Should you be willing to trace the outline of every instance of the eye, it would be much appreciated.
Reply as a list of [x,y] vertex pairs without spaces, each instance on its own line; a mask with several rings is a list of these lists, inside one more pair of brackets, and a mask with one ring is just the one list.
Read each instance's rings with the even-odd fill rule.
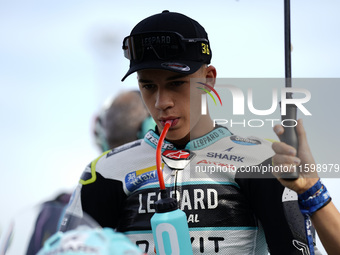
[[178,87],[182,86],[185,82],[186,81],[182,81],[180,80],[178,81],[172,81],[170,85],[174,87]]
[[149,90],[155,89],[156,87],[156,85],[154,84],[144,84],[140,87],[142,87],[142,89]]

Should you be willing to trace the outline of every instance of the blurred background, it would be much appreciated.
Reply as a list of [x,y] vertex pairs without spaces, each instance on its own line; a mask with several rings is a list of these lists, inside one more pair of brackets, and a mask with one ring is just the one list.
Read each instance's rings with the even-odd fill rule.
[[[72,192],[85,166],[100,154],[94,143],[92,132],[93,118],[106,100],[123,90],[137,88],[136,75],[130,75],[123,84],[121,80],[128,68],[128,61],[124,58],[121,48],[122,40],[141,19],[166,9],[183,13],[199,21],[209,33],[213,55],[212,63],[217,69],[219,78],[284,78],[283,1],[255,0],[173,1],[140,1],[76,0],[72,1],[14,0],[0,0],[0,116],[1,120],[0,145],[1,172],[0,185],[0,232],[13,216],[43,201],[53,198],[61,192]],[[338,13],[340,2],[336,0],[300,0],[291,2],[292,42],[292,76],[306,78],[340,78],[340,63],[340,17]],[[340,88],[335,86],[328,90],[320,85],[321,94],[314,103],[314,108],[331,113],[333,117],[320,121],[309,122],[318,131],[310,139],[311,144],[317,147],[321,146],[316,137],[321,134],[324,138],[321,150],[327,151],[331,159],[338,160],[338,143],[336,148],[327,150],[326,146],[339,140],[337,113]],[[339,179],[325,179],[336,204],[340,209]]]

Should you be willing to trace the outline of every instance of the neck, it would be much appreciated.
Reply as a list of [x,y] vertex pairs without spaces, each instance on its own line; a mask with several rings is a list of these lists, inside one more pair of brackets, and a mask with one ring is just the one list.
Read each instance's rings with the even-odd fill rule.
[[214,129],[214,127],[212,119],[211,120],[210,115],[205,115],[201,117],[201,119],[195,124],[193,124],[190,132],[191,134],[190,138],[192,140],[202,136],[208,133]]

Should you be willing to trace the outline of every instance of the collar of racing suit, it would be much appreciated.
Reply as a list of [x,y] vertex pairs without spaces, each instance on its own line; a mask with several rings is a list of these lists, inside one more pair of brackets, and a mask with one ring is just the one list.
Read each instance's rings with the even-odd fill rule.
[[[189,150],[198,150],[203,149],[207,147],[225,137],[227,137],[233,135],[228,129],[228,128],[221,126],[216,126],[213,130],[206,134],[200,137],[194,139],[187,143],[184,149]],[[151,146],[155,148],[157,147],[157,145],[159,138],[159,134],[156,127],[156,131],[152,130],[148,130],[150,131],[145,135],[144,140],[147,143]],[[179,149],[181,148],[176,148],[175,145],[165,139],[162,147],[162,151],[167,150],[174,150]]]

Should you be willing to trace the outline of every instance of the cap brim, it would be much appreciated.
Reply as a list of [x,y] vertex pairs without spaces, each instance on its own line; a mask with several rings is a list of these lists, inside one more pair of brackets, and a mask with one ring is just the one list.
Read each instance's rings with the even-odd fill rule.
[[167,60],[169,61],[163,60],[154,60],[152,61],[147,61],[139,63],[134,63],[133,66],[128,71],[122,79],[121,81],[123,81],[131,74],[137,71],[145,69],[159,69],[166,70],[178,73],[188,74],[188,75],[196,72],[203,64],[202,62],[199,62],[187,60]]

